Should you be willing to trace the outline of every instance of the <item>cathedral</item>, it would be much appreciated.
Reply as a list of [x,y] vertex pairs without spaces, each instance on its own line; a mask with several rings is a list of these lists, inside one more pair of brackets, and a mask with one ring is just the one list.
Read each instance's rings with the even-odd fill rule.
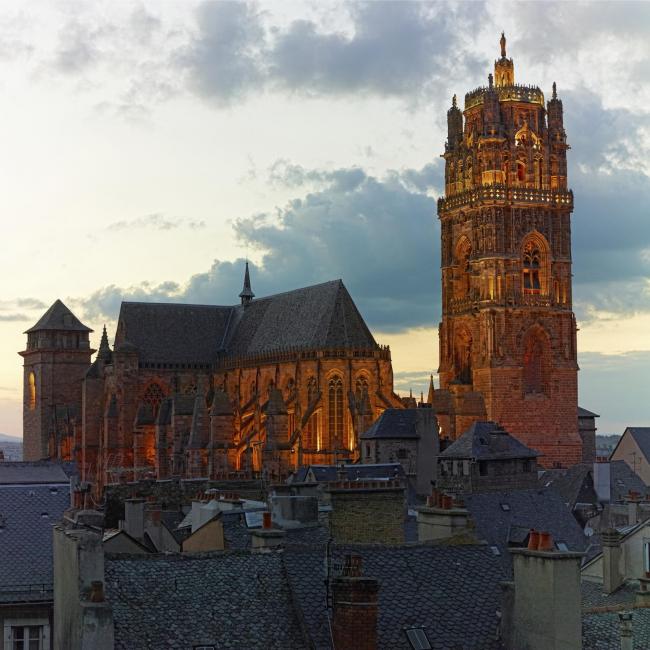
[[250,476],[255,473],[278,480],[302,464],[327,463],[358,458],[358,436],[387,407],[402,407],[394,389],[389,348],[378,346],[342,282],[338,280],[258,299],[253,295],[248,265],[238,305],[224,306],[122,302],[112,350],[105,329],[93,362],[88,329],[58,300],[27,333],[27,349],[21,353],[24,359],[24,439],[26,460],[53,457],[78,461],[83,479],[97,486],[141,478]]
[[441,388],[433,401],[444,436],[454,440],[476,419],[494,420],[528,446],[540,451],[542,466],[568,466],[582,460],[582,442],[578,428],[576,326],[572,305],[570,216],[573,208],[573,195],[567,184],[567,140],[563,122],[563,108],[554,84],[549,102],[538,87],[515,83],[513,60],[506,55],[506,38],[501,35],[501,55],[488,78],[488,85],[466,93],[463,112],[458,106],[455,95],[447,115],[448,136],[445,148],[445,195],[437,201],[441,229],[442,319],[439,328],[439,372]]
[[[105,329],[95,359],[89,343],[90,330],[59,300],[28,330],[24,361],[24,451],[26,461],[49,457],[77,460],[83,479],[97,486],[139,478],[261,476],[278,480],[301,465],[359,459],[359,437],[385,409],[409,406],[394,393],[390,351],[375,341],[341,280],[255,299],[247,264],[239,304],[231,306],[123,302],[111,350]],[[431,385],[426,405],[435,411],[442,440],[455,440],[477,420],[492,420],[539,453],[541,466],[560,467],[591,459],[595,429],[591,412],[588,433],[578,425],[576,323],[572,308],[571,255],[572,192],[567,185],[566,141],[562,104],[554,86],[548,103],[539,87],[515,84],[513,60],[506,55],[506,39],[502,34],[501,53],[487,84],[466,94],[463,112],[454,97],[447,115],[448,135],[445,147],[445,193],[437,202],[441,231],[442,321],[439,326],[439,391]]]

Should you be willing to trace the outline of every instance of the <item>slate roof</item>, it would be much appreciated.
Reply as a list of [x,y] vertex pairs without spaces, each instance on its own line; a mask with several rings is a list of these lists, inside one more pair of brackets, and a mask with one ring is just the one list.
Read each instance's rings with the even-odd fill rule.
[[46,330],[65,331],[88,332],[92,332],[93,330],[84,325],[69,309],[61,300],[57,299],[39,320],[36,324],[24,332],[25,334]]
[[579,525],[559,494],[553,488],[467,494],[464,496],[465,504],[476,526],[476,533],[481,538],[500,549],[502,562],[509,573],[513,570],[510,555],[507,551],[509,542],[523,545],[530,528],[551,533],[555,542],[565,542],[570,551],[585,551],[588,545],[588,541]]
[[0,492],[0,592],[0,602],[14,602],[52,599],[53,568],[52,545],[52,526],[62,517],[63,513],[70,505],[70,495],[67,485],[0,485]]
[[105,579],[107,600],[112,605],[115,629],[115,649],[130,650],[134,648],[191,648],[198,645],[214,645],[220,648],[269,650],[304,649],[308,647],[303,638],[294,610],[282,563],[283,553],[256,554],[223,552],[210,554],[129,556],[107,555],[105,562]]
[[559,493],[564,501],[572,510],[580,500],[581,494],[587,495],[591,497],[587,502],[596,504],[597,500],[597,496],[594,489],[592,464],[578,463],[565,470],[552,470],[544,472],[540,477],[539,481],[545,487],[551,487]]
[[536,451],[526,446],[495,423],[488,421],[477,421],[472,424],[469,429],[443,451],[439,456],[447,458],[468,458],[480,460],[491,460],[521,458],[533,458],[539,455]]
[[624,460],[612,460],[610,463],[610,482],[611,502],[621,501],[628,495],[630,491],[635,491],[644,494],[648,491],[648,487],[643,481]]
[[[403,467],[400,463],[368,464],[354,463],[356,464],[347,464],[343,466],[346,473],[346,480],[372,480],[391,479],[405,476]],[[294,473],[292,481],[296,483],[305,482],[310,468],[317,482],[330,482],[338,480],[339,465],[310,465],[301,467]]]
[[591,417],[600,417],[600,415],[578,406],[577,413],[577,414],[579,418]]
[[583,648],[590,650],[613,650],[621,647],[620,630],[618,611],[593,611],[597,608],[617,607],[632,613],[633,650],[647,650],[650,646],[650,608],[633,608],[638,586],[629,584],[625,585],[612,594],[608,595],[602,593],[602,584],[583,581],[582,586],[583,610],[582,624],[583,636]]
[[[440,650],[458,647],[464,650],[489,650],[502,647],[495,640],[496,612],[500,607],[500,581],[506,579],[498,560],[487,546],[445,546],[421,545],[394,547],[347,546],[333,548],[333,560],[341,561],[346,553],[360,554],[363,559],[363,575],[380,580],[378,623],[378,650],[411,649],[403,630],[404,626],[423,626],[433,649]],[[324,557],[321,549],[299,549],[286,551],[286,569],[298,608],[315,650],[330,650],[331,646],[323,584],[325,576]]]
[[48,461],[22,461],[20,462],[0,462],[0,485],[17,484],[70,484],[70,475],[74,475],[76,471],[74,463],[60,463]]
[[388,439],[419,439],[419,434],[416,429],[418,418],[418,409],[399,409],[389,408],[384,411],[368,430],[361,434],[361,438],[366,439],[375,439],[379,438]]
[[213,363],[219,355],[251,355],[291,348],[377,348],[376,343],[342,281],[337,280],[254,300],[247,305],[225,306],[122,302],[114,347],[119,348],[128,343],[137,349],[140,361],[145,363],[200,364]]

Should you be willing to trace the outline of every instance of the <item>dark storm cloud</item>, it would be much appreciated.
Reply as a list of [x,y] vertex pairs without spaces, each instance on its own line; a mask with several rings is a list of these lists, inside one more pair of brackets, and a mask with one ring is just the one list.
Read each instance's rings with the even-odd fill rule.
[[258,93],[266,87],[308,95],[360,93],[403,97],[413,101],[424,92],[445,90],[449,78],[465,74],[478,63],[462,38],[477,26],[484,12],[484,4],[472,3],[472,7],[448,5],[444,3],[390,2],[351,3],[344,6],[350,20],[349,31],[325,31],[321,25],[309,20],[295,20],[282,28],[267,25],[256,4],[206,2],[197,9],[197,30],[190,43],[176,58],[176,62],[187,71],[190,86],[201,95],[223,105],[242,99],[250,92]]
[[[291,169],[292,182],[300,184],[305,179],[321,183],[322,187],[290,202],[286,207],[273,214],[257,215],[235,222],[235,230],[240,241],[261,252],[261,265],[251,267],[253,290],[260,296],[337,278],[343,279],[370,325],[375,328],[396,331],[412,326],[433,324],[438,309],[439,297],[436,206],[433,198],[409,188],[407,177],[422,174],[433,179],[433,172],[395,172],[385,179],[377,179],[356,168],[313,173],[293,165]],[[158,286],[144,285],[128,289],[108,286],[80,302],[88,318],[115,318],[121,300],[170,300],[203,303],[234,304],[241,288],[244,261],[216,261],[208,272],[194,275],[183,288],[174,283]]]

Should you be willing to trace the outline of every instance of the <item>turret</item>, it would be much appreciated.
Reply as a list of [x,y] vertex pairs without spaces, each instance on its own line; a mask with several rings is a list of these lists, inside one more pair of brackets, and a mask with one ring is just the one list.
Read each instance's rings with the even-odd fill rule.
[[551,136],[551,141],[561,139],[563,142],[565,138],[563,123],[563,108],[562,101],[557,96],[557,89],[556,84],[554,81],[553,84],[552,98],[547,103],[547,115],[549,132]]
[[447,111],[448,133],[448,149],[456,149],[462,141],[463,135],[463,117],[461,112],[457,105],[457,98],[455,94],[452,99],[452,107]]
[[501,52],[501,58],[495,62],[495,68],[494,77],[496,87],[509,86],[514,85],[515,81],[514,74],[514,65],[513,60],[506,57],[506,40],[505,35],[502,31],[500,42]]

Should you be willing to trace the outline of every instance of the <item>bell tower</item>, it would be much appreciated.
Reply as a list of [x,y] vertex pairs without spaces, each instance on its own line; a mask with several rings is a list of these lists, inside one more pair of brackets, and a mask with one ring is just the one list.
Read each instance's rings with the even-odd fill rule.
[[81,323],[61,301],[57,300],[34,326],[27,330],[27,348],[19,353],[24,359],[23,435],[24,451],[24,460],[32,461],[46,458],[75,459],[75,450],[80,448],[82,392],[82,382],[90,366],[91,355],[96,350],[90,349],[89,334],[93,331]]
[[[573,193],[567,189],[566,158],[567,145],[561,104],[554,83],[552,98],[547,104],[539,87],[514,84],[514,62],[506,57],[506,38],[501,35],[501,55],[486,85],[466,94],[462,114],[454,97],[448,116],[448,137],[445,149],[445,197],[438,200],[438,214],[441,224],[442,320],[440,327],[440,378],[442,390],[452,393],[462,413],[462,394],[482,395],[486,419],[496,421],[515,437],[544,455],[539,459],[544,466],[568,466],[581,460],[581,444],[577,423],[577,383],[576,322],[572,310],[570,217],[573,207]],[[442,434],[452,438],[463,433],[453,427],[453,419]]]

